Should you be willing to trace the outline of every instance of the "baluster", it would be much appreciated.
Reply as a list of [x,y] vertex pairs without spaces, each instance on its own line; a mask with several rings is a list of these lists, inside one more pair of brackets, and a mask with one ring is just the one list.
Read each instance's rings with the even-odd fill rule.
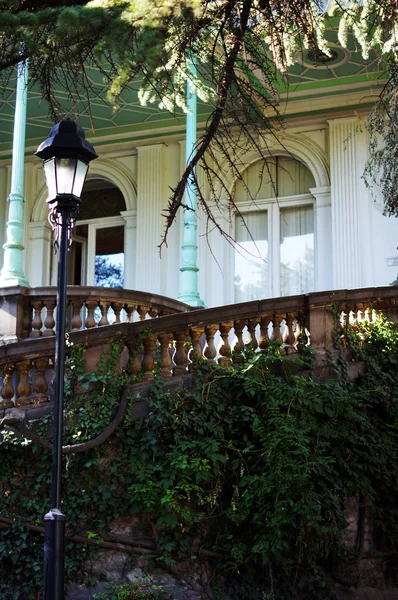
[[147,306],[138,306],[138,308],[139,320],[141,321],[145,320],[147,314],[149,310],[149,307]]
[[130,369],[133,376],[135,376],[139,373],[142,364],[143,352],[141,347],[139,348],[135,340],[132,342],[126,342],[129,351],[130,363]]
[[202,349],[200,343],[201,337],[203,333],[203,328],[191,328],[189,332],[192,344],[192,346],[189,357],[190,361],[188,367],[189,371],[193,371],[196,367],[199,359],[203,358]]
[[284,341],[286,345],[286,354],[289,353],[296,352],[296,347],[295,324],[295,318],[293,314],[287,313],[285,321],[285,329],[286,329],[284,337]]
[[123,307],[122,303],[118,302],[112,302],[112,308],[114,312],[115,318],[114,323],[112,324],[117,324],[121,322],[120,315],[121,311]]
[[348,325],[348,320],[349,316],[346,312],[346,307],[341,307],[340,312],[340,336],[344,335],[347,327]]
[[18,379],[17,392],[16,407],[23,407],[29,405],[31,402],[30,394],[31,392],[31,386],[29,380],[29,370],[31,366],[31,362],[32,361],[28,360],[17,362]]
[[279,314],[275,314],[272,320],[273,322],[273,331],[272,340],[281,344],[283,343],[283,337],[281,333],[281,321],[283,320],[283,316]]
[[0,409],[12,408],[14,405],[12,401],[14,394],[14,389],[12,379],[12,375],[15,369],[15,365],[11,363],[7,363],[3,369],[4,378],[3,376],[3,384],[0,392],[2,399],[0,402]]
[[261,351],[265,352],[267,348],[270,343],[269,330],[269,325],[272,319],[269,315],[267,315],[260,318],[260,334],[258,342],[258,346],[261,350]]
[[173,375],[178,376],[186,373],[187,371],[186,362],[187,364],[187,357],[185,345],[186,340],[187,336],[187,331],[179,332],[174,334],[176,350],[173,358],[175,365],[173,369]]
[[54,309],[55,309],[56,301],[54,297],[50,297],[43,300],[44,307],[46,308],[46,315],[44,321],[44,331],[42,332],[42,336],[46,337],[55,335],[55,329],[54,331],[55,326]]
[[98,324],[98,326],[104,326],[109,325],[108,317],[107,313],[110,305],[110,303],[102,300],[100,300],[98,304],[99,308],[101,312],[101,318]]
[[49,364],[49,359],[46,357],[42,358],[34,359],[35,370],[36,368],[36,374],[34,382],[33,389],[35,393],[33,400],[35,404],[40,404],[48,401],[48,397],[47,393],[48,389],[48,385],[46,377],[46,372],[48,368]]
[[235,353],[238,353],[242,351],[244,347],[243,336],[242,334],[244,326],[247,324],[246,320],[238,320],[234,322],[234,324],[235,334],[237,338],[237,342],[235,343],[234,348]]
[[126,318],[127,322],[133,322],[134,320],[134,314],[137,309],[137,305],[134,305],[126,304],[124,308],[125,308],[126,314]]
[[29,302],[29,298],[25,298],[23,305],[22,329],[22,338],[28,338],[32,329],[32,308]]
[[85,302],[87,310],[87,316],[85,322],[85,327],[88,328],[92,328],[96,326],[96,322],[94,317],[94,313],[98,303],[96,300],[86,300]]
[[372,321],[371,320],[371,311],[369,307],[366,307],[364,315],[365,320],[368,322]]
[[249,344],[251,348],[255,351],[258,347],[258,343],[256,337],[256,328],[259,323],[259,319],[257,318],[252,318],[254,319],[249,319],[248,324],[248,329],[250,336],[250,340]]
[[205,327],[205,331],[207,346],[205,349],[204,354],[207,360],[210,365],[217,364],[215,359],[217,352],[214,341],[214,336],[218,329],[218,326],[214,325],[210,325]]
[[233,326],[233,321],[221,323],[219,328],[221,336],[223,343],[219,350],[220,357],[218,363],[223,366],[227,366],[232,363],[231,352],[231,347],[229,341],[229,334]]
[[310,334],[306,330],[304,324],[304,320],[303,316],[300,311],[297,315],[294,326],[295,346],[298,352],[301,352],[306,344],[307,346],[310,339]]
[[171,368],[172,362],[169,350],[173,339],[173,334],[166,334],[159,337],[160,342],[161,346],[161,376],[164,378],[168,377],[172,375]]
[[83,306],[84,302],[83,298],[74,297],[72,301],[71,300],[72,310],[71,325],[72,331],[77,331],[81,330],[82,326],[82,318],[81,313]]
[[362,322],[364,317],[363,305],[362,303],[357,305],[357,322],[358,326],[360,326]]
[[151,309],[150,307],[149,314],[150,318],[156,318],[158,316],[159,312],[157,308],[152,307]]
[[34,316],[32,320],[32,329],[30,333],[29,337],[36,338],[42,335],[41,329],[43,324],[41,316],[42,304],[42,300],[35,299],[31,302],[34,312]]
[[154,361],[154,346],[157,338],[152,335],[148,335],[147,337],[143,339],[144,353],[142,364],[143,369],[144,373],[143,376],[143,380],[148,381],[154,379],[154,374],[153,372],[155,364]]

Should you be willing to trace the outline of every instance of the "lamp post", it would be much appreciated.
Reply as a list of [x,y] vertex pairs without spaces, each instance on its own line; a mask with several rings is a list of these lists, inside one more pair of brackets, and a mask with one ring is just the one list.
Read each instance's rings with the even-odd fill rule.
[[40,145],[35,153],[43,162],[48,191],[49,221],[55,235],[54,247],[58,253],[57,308],[55,351],[54,416],[52,463],[51,509],[44,517],[45,534],[44,553],[44,600],[64,600],[64,538],[66,517],[61,511],[62,448],[63,434],[63,411],[65,356],[65,334],[68,248],[72,240],[72,231],[82,202],[80,197],[88,170],[89,162],[97,157],[92,145],[86,141],[84,131],[73,121],[68,119],[60,122],[52,127],[49,138]]

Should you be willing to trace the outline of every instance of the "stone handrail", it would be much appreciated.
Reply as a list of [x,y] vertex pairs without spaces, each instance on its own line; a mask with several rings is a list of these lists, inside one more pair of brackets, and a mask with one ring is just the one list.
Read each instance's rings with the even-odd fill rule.
[[[188,311],[192,308],[181,302],[163,296],[137,291],[123,289],[76,286],[67,286],[67,332],[108,325],[112,322],[116,324],[122,321],[131,322],[179,312]],[[13,340],[29,338],[50,337],[55,335],[56,309],[56,287],[36,287],[32,288],[18,287],[0,290],[0,340]]]
[[[180,376],[195,369],[195,360],[201,358],[212,364],[228,365],[237,357],[244,346],[250,344],[254,351],[264,351],[271,342],[280,342],[286,354],[297,353],[304,344],[310,344],[318,353],[321,359],[325,349],[332,349],[337,326],[339,336],[344,336],[346,325],[356,326],[362,319],[373,320],[378,312],[382,312],[398,324],[398,304],[397,287],[384,287],[316,293],[230,305],[211,309],[202,309],[166,315],[149,321],[119,322],[112,325],[72,331],[68,337],[72,343],[86,345],[86,370],[94,371],[102,353],[107,349],[112,341],[121,341],[125,353],[133,357],[132,372],[141,375],[141,380],[149,381],[154,378],[155,362],[159,365],[161,376],[165,378]],[[0,364],[3,374],[3,383],[0,392],[0,413],[15,408],[31,408],[49,402],[52,396],[54,338],[50,336],[40,336],[0,346]]]

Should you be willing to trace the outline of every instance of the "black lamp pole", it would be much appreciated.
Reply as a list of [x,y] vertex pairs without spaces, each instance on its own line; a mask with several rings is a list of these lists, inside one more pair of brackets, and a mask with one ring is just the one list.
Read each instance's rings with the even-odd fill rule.
[[84,131],[74,122],[68,119],[57,124],[51,129],[49,138],[39,146],[36,155],[43,159],[49,195],[47,202],[49,206],[49,220],[55,235],[54,249],[58,252],[57,309],[55,353],[54,416],[52,463],[51,509],[44,517],[45,534],[44,553],[44,600],[64,600],[64,546],[66,517],[61,511],[62,454],[63,436],[63,415],[65,356],[65,330],[67,299],[67,272],[68,248],[72,239],[72,231],[79,212],[81,201],[80,197],[88,169],[88,163],[97,157],[93,147],[85,139]]

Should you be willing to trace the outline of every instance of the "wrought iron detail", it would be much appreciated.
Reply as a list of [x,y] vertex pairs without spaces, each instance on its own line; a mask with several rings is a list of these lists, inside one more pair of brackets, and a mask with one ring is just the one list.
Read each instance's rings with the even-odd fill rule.
[[67,237],[68,247],[70,247],[72,243],[72,232],[79,214],[79,211],[81,200],[76,197],[70,197],[66,198],[58,197],[55,200],[48,202],[49,211],[48,220],[54,234],[54,241],[53,243],[56,254],[59,249],[61,232],[63,221],[65,220],[67,231]]

